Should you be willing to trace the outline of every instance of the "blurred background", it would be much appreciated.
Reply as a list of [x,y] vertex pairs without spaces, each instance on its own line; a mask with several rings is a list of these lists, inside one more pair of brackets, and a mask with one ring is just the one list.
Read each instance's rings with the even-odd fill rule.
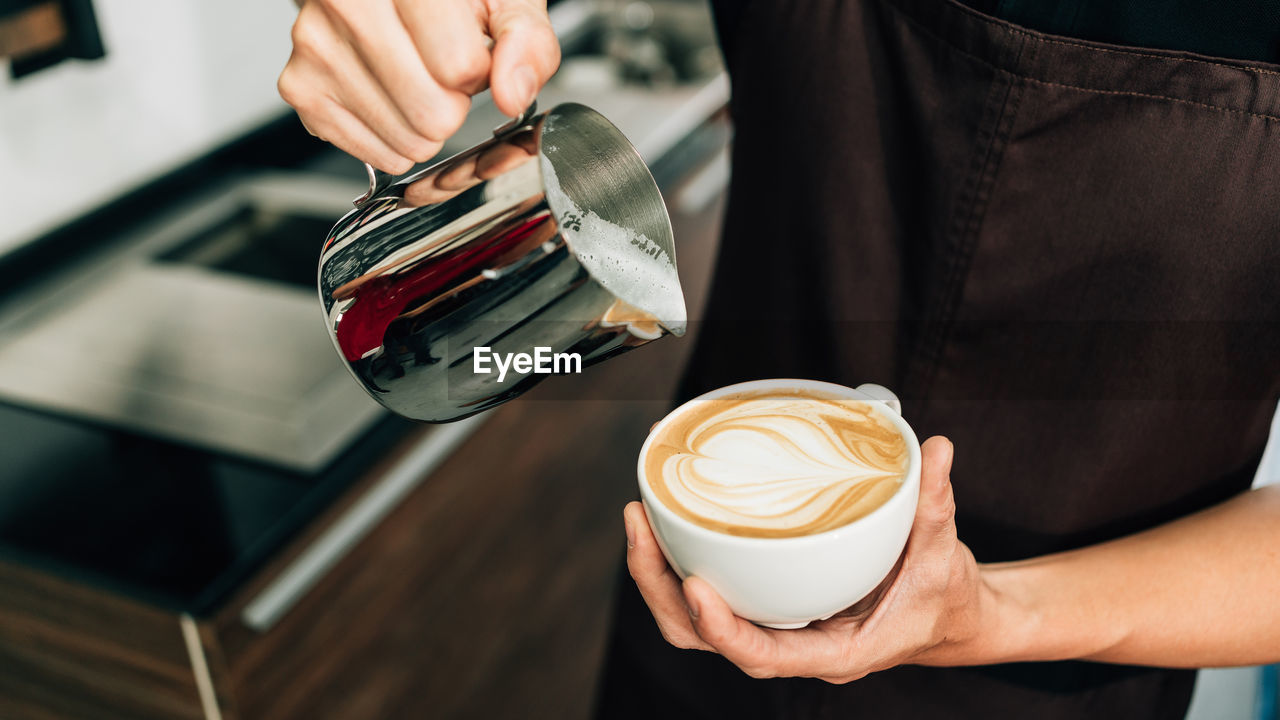
[[[570,378],[552,378],[521,399],[461,423],[424,427],[390,417],[351,381],[327,339],[315,295],[315,268],[324,234],[368,186],[362,165],[309,136],[275,92],[296,8],[286,0],[0,0],[0,718],[586,718],[595,690],[622,548],[620,509],[634,494],[634,455],[650,425],[664,413],[692,338],[663,341]],[[564,52],[563,68],[538,99],[543,109],[569,99],[590,105],[618,124],[649,164],[668,202],[691,320],[699,317],[705,296],[729,172],[728,88],[707,9],[701,2],[561,0],[550,9]],[[1275,670],[1251,668],[1202,674],[1193,718],[1275,718]],[[441,152],[447,156],[483,138],[505,119],[481,95],[463,131]]]

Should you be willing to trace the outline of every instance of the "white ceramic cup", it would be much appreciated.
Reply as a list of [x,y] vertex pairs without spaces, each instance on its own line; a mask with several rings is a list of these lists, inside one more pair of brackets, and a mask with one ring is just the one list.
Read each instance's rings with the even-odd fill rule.
[[[640,494],[650,523],[662,552],[680,577],[696,576],[710,584],[739,616],[765,626],[782,629],[800,628],[815,620],[825,619],[862,599],[886,578],[902,553],[914,519],[919,493],[921,466],[920,444],[911,427],[902,418],[900,401],[891,391],[879,385],[865,384],[855,389],[814,380],[768,379],[735,384],[706,393],[675,409],[653,428],[641,449],[638,468]],[[773,390],[782,388],[807,389],[870,402],[900,431],[908,444],[909,462],[905,478],[896,493],[872,512],[846,525],[821,533],[787,538],[761,538],[729,535],[700,526],[676,514],[657,499],[645,477],[645,459],[652,441],[670,421],[704,401],[746,391]]]

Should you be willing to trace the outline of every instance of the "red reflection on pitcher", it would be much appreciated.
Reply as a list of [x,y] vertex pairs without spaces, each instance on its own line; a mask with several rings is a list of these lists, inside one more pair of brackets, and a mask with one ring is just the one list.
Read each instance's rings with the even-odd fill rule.
[[[334,330],[339,348],[348,361],[354,362],[381,348],[388,327],[398,318],[418,315],[442,299],[471,286],[487,281],[481,273],[487,268],[501,268],[507,260],[520,258],[556,235],[556,226],[546,211],[497,235],[491,242],[478,247],[469,244],[416,263],[409,270],[382,275],[369,274],[337,288],[333,294],[335,300],[355,299],[343,312]],[[439,294],[447,288],[449,295]]]

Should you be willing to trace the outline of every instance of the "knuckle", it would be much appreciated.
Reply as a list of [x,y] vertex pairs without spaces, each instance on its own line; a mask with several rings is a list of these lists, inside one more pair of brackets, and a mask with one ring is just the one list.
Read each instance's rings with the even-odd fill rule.
[[297,82],[295,73],[291,70],[291,66],[287,66],[277,79],[277,90],[282,99],[291,106],[297,108],[301,99],[300,90]]
[[732,645],[731,639],[726,633],[709,628],[703,627],[699,627],[699,633],[709,644],[719,647]]
[[447,138],[447,125],[441,119],[438,112],[433,112],[427,109],[418,109],[411,112],[408,118],[413,129],[429,140],[436,142],[441,142]]
[[734,661],[743,672],[754,678],[764,678],[775,677],[778,675],[775,665],[766,658],[761,657],[754,653],[749,652],[743,654]]
[[439,143],[433,142],[424,138],[419,138],[411,143],[408,156],[413,162],[418,163],[425,162],[434,156],[440,147]]
[[539,53],[541,59],[546,63],[549,70],[554,71],[560,64],[562,57],[562,52],[558,38],[549,25],[540,25],[537,31],[537,45],[541,46]]
[[299,75],[297,71],[287,66],[277,80],[277,90],[282,99],[288,104],[293,107],[301,114],[310,113],[314,110],[316,103],[316,95],[309,91],[309,86]]
[[466,115],[465,110],[460,112],[452,108],[435,107],[437,108],[418,108],[411,112],[409,119],[413,128],[428,140],[434,142],[443,142],[460,128],[465,120]]
[[443,87],[460,90],[473,87],[487,77],[490,67],[490,61],[488,52],[482,52],[459,53],[452,57],[433,72],[434,77]]
[[292,44],[296,50],[306,52],[317,52],[321,49],[323,35],[316,19],[304,8],[299,14],[292,27],[290,33]]
[[691,649],[696,647],[696,643],[684,633],[674,632],[669,629],[664,627],[660,627],[660,631],[664,640],[669,644],[680,649]]
[[930,509],[927,516],[940,530],[944,530],[954,516],[956,508],[954,498],[948,497],[940,500]]
[[645,568],[642,563],[633,560],[628,563],[628,568],[631,576],[642,593],[648,593],[652,591],[655,586],[655,579],[652,573]]
[[640,561],[636,554],[632,551],[628,551],[626,555],[626,563],[629,573],[633,579],[639,583],[646,579],[646,574]]

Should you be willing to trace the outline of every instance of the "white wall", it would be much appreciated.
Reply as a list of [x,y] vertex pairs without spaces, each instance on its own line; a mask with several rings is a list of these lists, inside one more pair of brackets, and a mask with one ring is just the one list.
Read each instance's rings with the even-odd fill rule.
[[289,54],[289,31],[296,9],[291,0],[94,0],[108,57],[98,62],[71,61],[15,81],[8,78],[7,68],[0,64],[0,210],[0,254],[7,251],[206,152],[211,147],[253,128],[286,108],[275,92],[275,81]]

